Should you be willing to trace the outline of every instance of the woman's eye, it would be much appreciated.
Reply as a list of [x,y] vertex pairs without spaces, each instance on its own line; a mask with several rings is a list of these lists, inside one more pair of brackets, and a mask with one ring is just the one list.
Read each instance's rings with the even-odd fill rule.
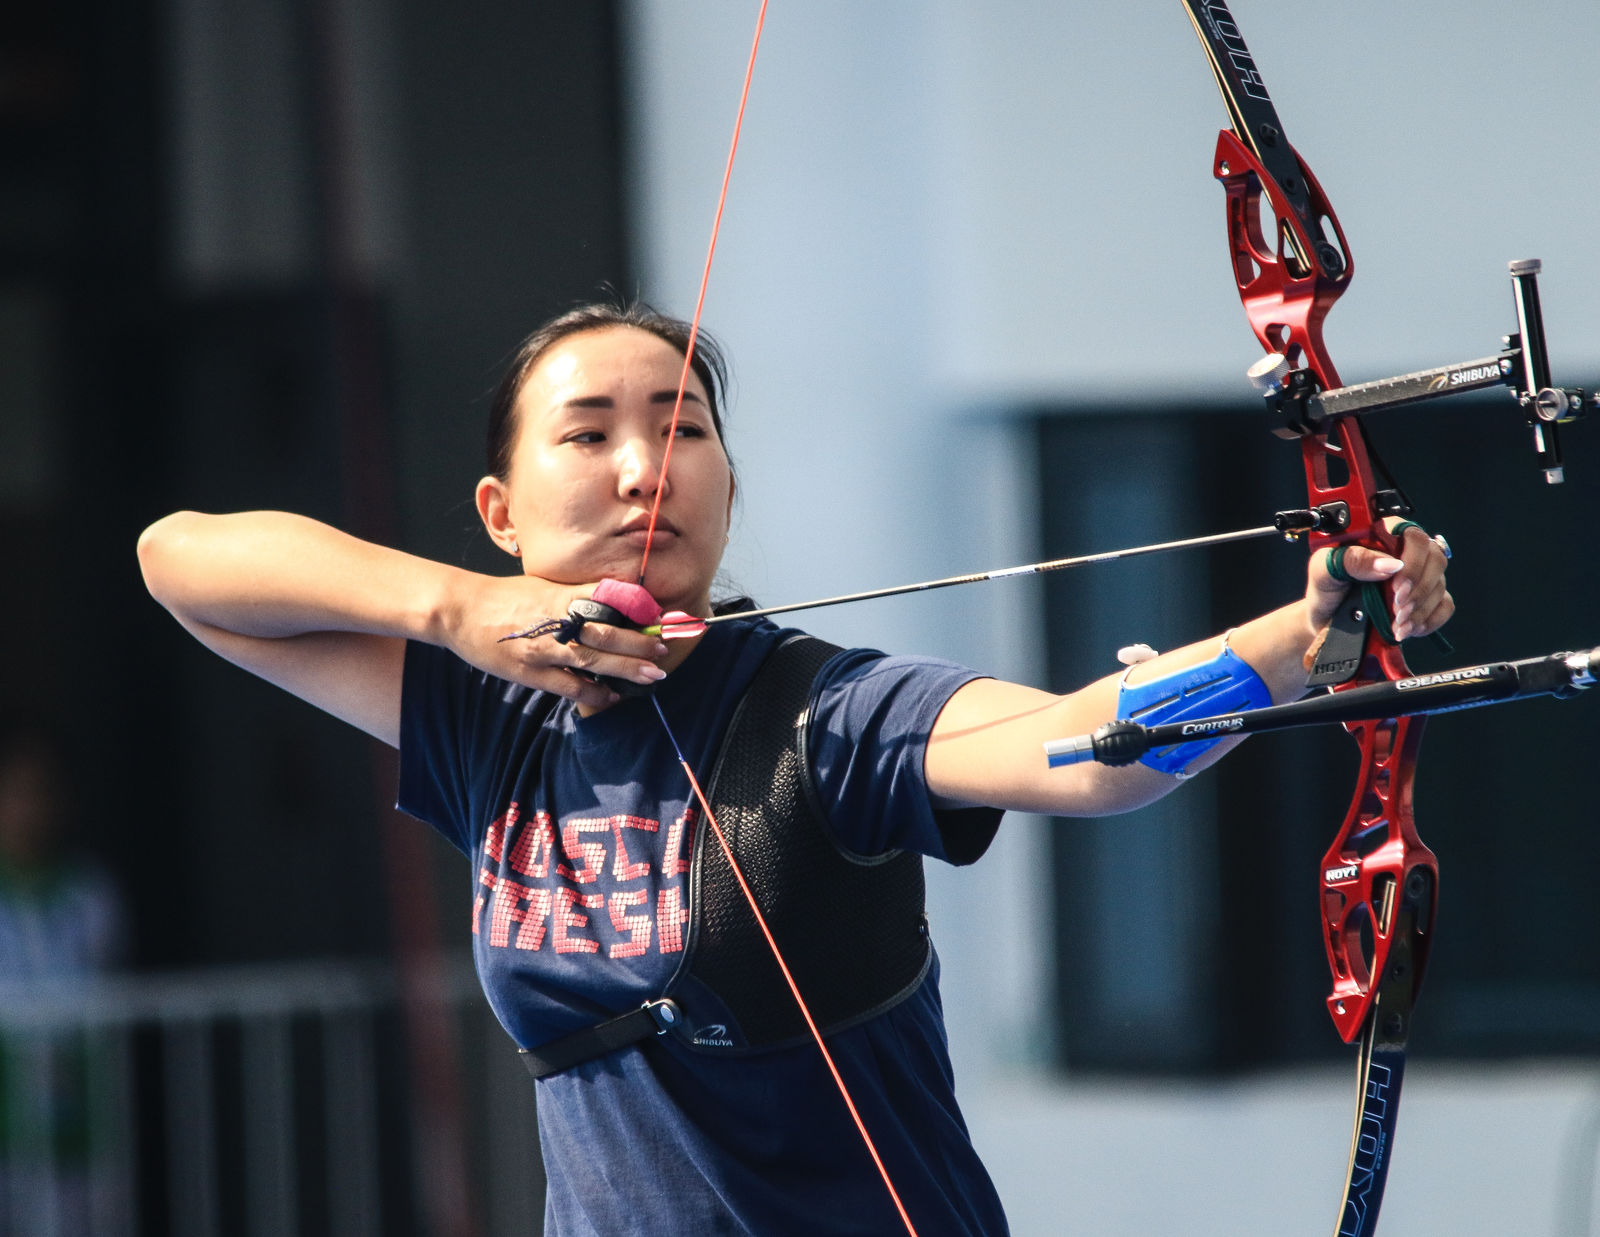
[[677,436],[684,438],[703,438],[707,436],[704,427],[696,424],[680,421],[677,430]]
[[605,434],[598,430],[588,430],[570,434],[564,441],[588,445],[605,442]]

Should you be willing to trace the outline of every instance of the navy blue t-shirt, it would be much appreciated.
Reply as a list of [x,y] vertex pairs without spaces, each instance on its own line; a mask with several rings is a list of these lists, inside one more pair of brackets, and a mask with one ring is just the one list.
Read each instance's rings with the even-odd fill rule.
[[[586,719],[569,702],[486,675],[437,647],[414,643],[407,648],[402,711],[399,807],[438,829],[472,861],[474,961],[492,1008],[519,1046],[536,1046],[631,1009],[661,993],[681,960],[688,917],[687,877],[698,813],[684,774],[649,699],[629,699]],[[548,1180],[545,1232],[553,1237],[682,1234],[880,1234],[903,1226],[814,1044],[732,1058],[704,1055],[663,1036],[539,1080],[539,1129]],[[903,848],[960,863],[975,861],[993,836],[1000,814],[987,809],[937,813],[930,805],[922,768],[926,738],[943,704],[976,674],[948,663],[855,650],[835,656],[817,677],[809,742],[816,787],[840,847],[865,856]],[[998,1197],[972,1146],[955,1100],[934,964],[918,991],[886,1014],[829,1037],[830,1049],[913,1221],[922,1233],[989,1235],[1007,1231]],[[709,770],[739,699],[769,652],[792,632],[754,621],[714,625],[681,667],[653,692],[697,775]]]

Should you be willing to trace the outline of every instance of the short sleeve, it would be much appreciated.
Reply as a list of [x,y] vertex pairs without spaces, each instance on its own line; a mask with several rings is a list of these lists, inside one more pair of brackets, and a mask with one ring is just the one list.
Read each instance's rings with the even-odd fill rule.
[[403,672],[400,738],[400,768],[397,808],[433,826],[463,853],[471,853],[470,824],[474,819],[473,735],[480,725],[491,680],[445,650],[418,642],[408,642]]
[[840,847],[857,854],[872,856],[903,848],[956,864],[974,863],[991,844],[1003,813],[988,807],[934,810],[925,779],[924,762],[928,737],[939,714],[955,691],[982,675],[953,663],[918,657],[893,657],[867,650],[851,650],[832,659],[819,675],[807,739],[815,787]]

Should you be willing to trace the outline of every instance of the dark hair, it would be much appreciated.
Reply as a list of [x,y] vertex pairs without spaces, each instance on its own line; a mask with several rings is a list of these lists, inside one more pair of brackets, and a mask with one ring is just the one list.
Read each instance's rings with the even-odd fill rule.
[[[691,334],[690,323],[662,314],[641,301],[587,303],[556,317],[534,331],[518,347],[492,398],[487,437],[487,464],[490,473],[503,481],[508,478],[517,427],[515,413],[516,399],[529,372],[550,349],[563,340],[578,333],[612,327],[630,327],[646,331],[674,347],[681,354],[687,350]],[[721,411],[727,379],[726,363],[719,345],[703,329],[697,332],[691,365],[705,389],[715,432],[726,448]]]

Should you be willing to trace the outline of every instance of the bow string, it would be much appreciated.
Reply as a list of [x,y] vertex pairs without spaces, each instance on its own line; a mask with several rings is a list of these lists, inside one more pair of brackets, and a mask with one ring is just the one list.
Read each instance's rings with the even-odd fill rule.
[[[651,703],[689,783],[692,792],[746,900],[892,1202],[901,1223],[910,1237],[917,1237],[917,1231],[802,994],[728,840],[658,700],[652,694]],[[667,475],[692,365],[719,235],[769,2],[761,0],[704,264],[660,470],[637,581],[643,587],[666,484]]]

